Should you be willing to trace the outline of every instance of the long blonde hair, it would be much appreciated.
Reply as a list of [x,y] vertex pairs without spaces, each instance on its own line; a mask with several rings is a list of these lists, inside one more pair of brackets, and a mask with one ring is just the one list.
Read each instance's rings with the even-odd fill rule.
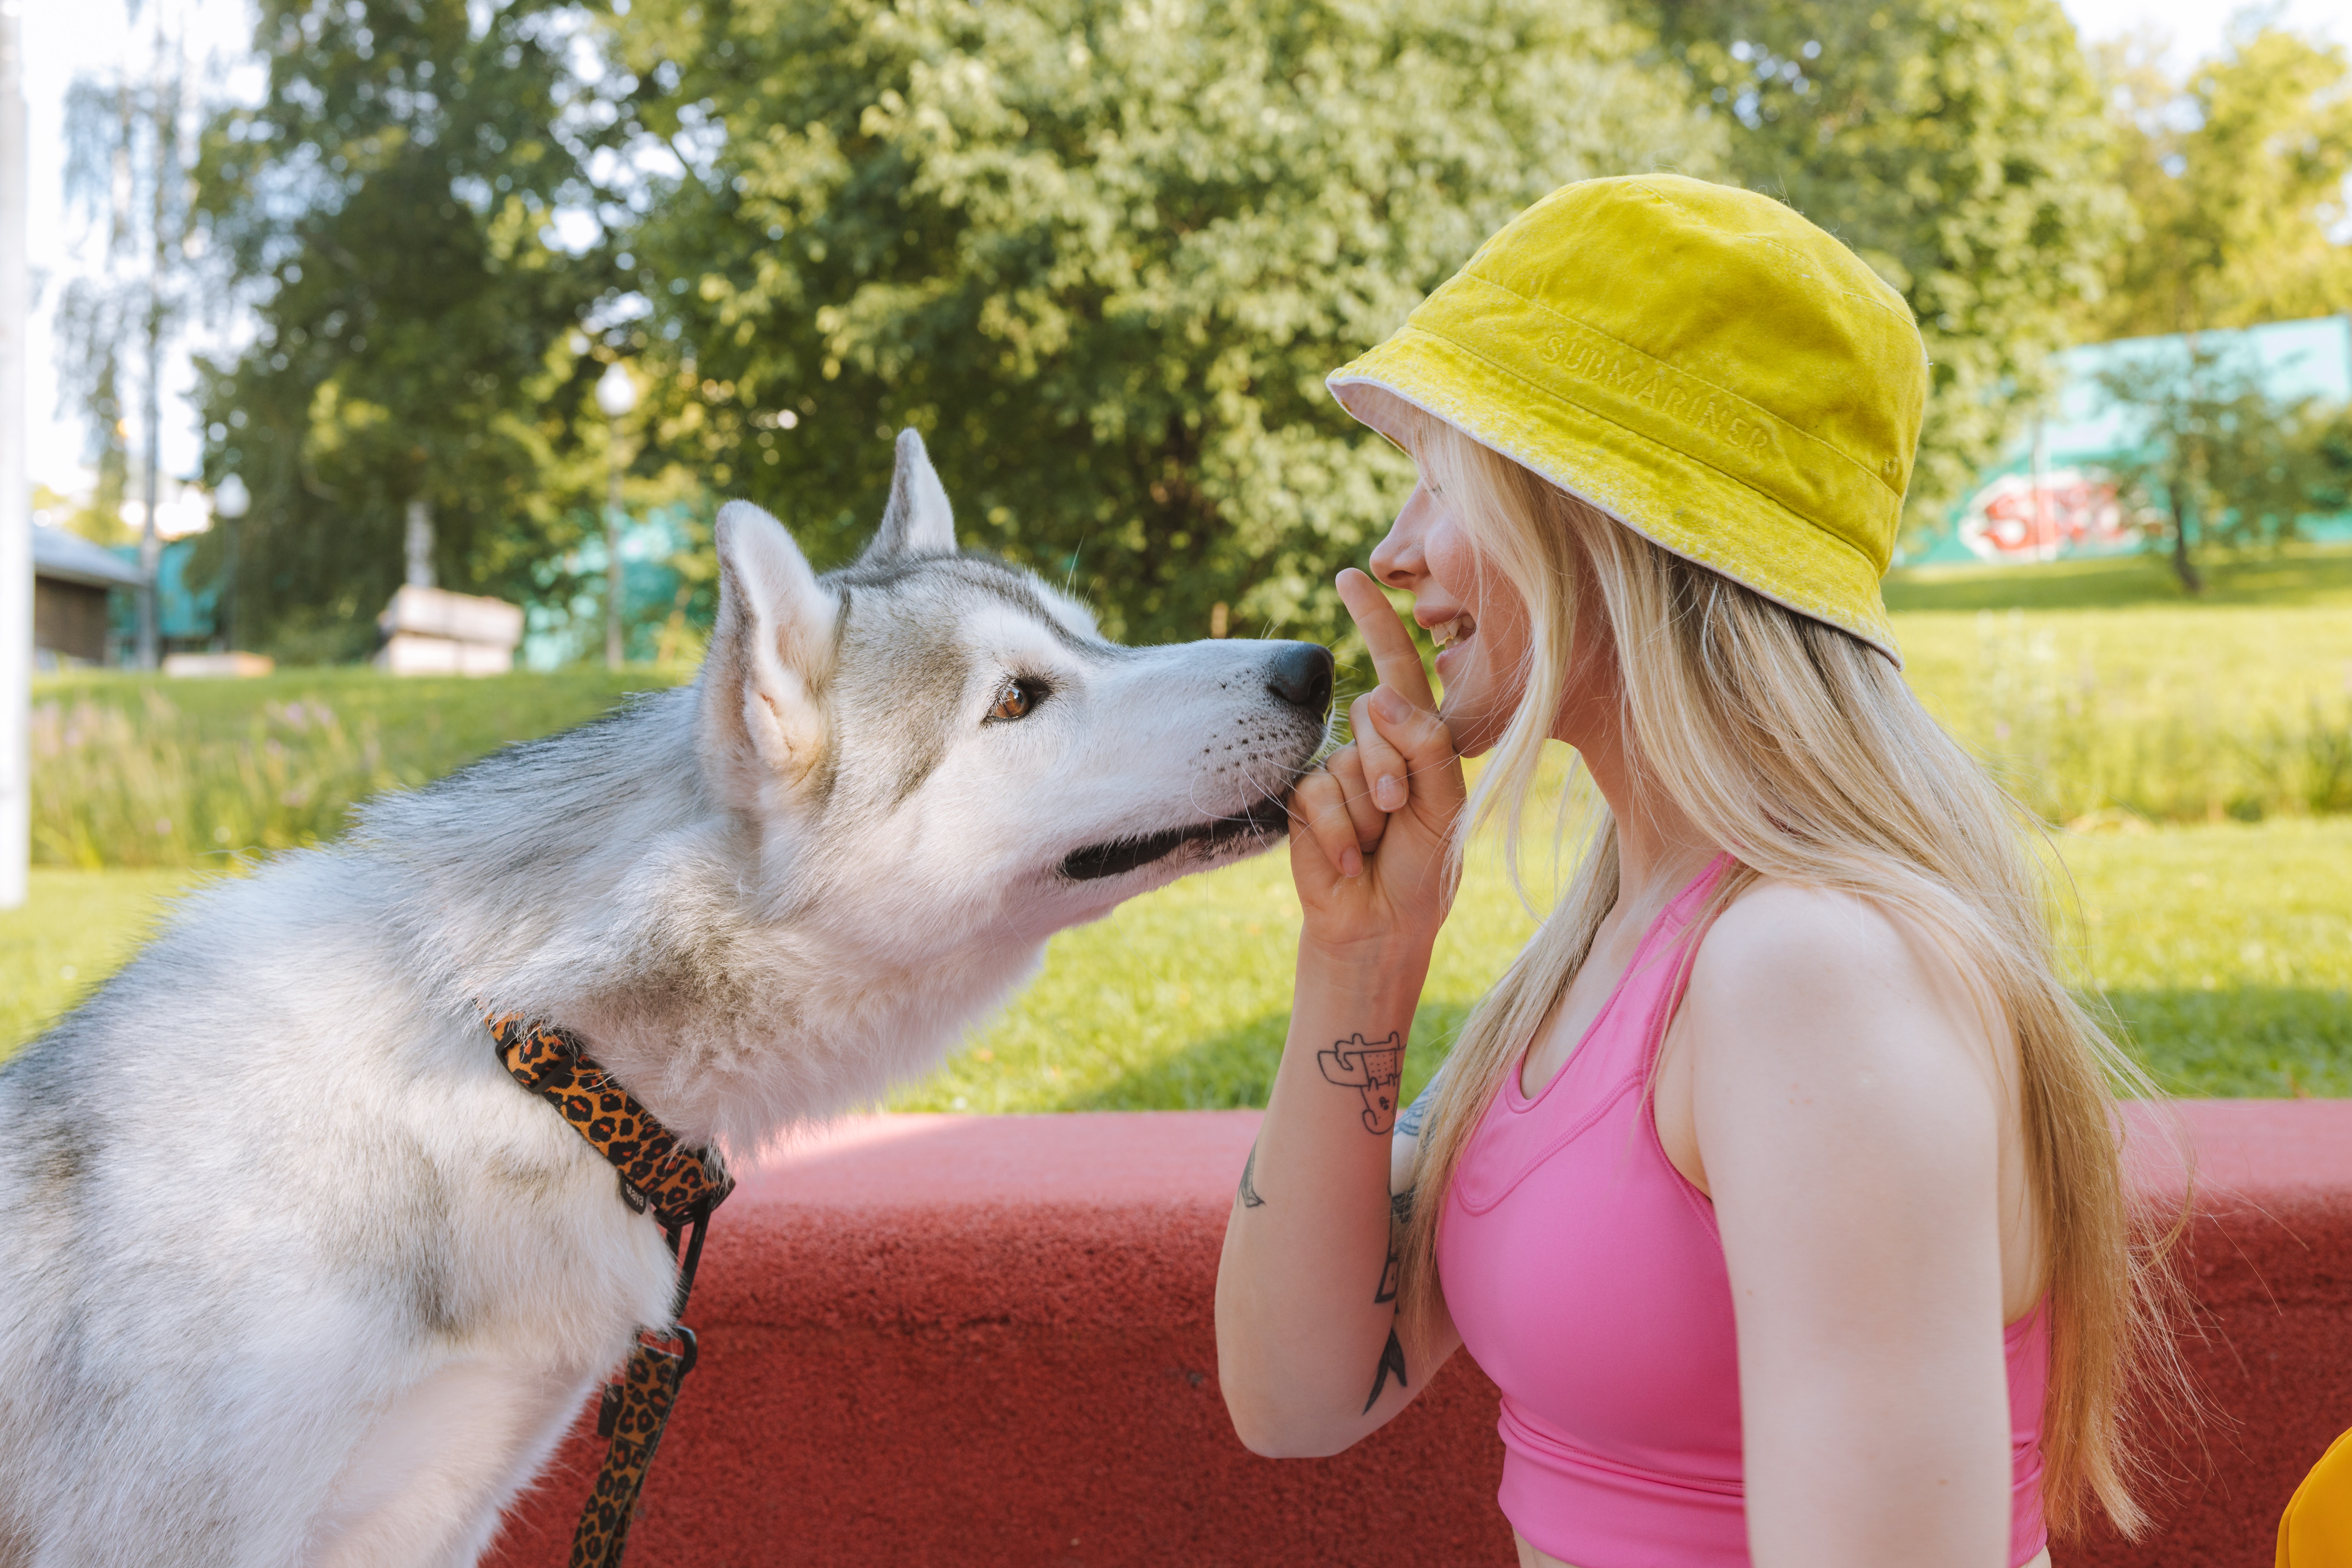
[[[2042,1425],[2044,1514],[2054,1529],[2078,1530],[2095,1503],[2128,1537],[2149,1522],[2132,1493],[2140,1466],[2126,1436],[2134,1387],[2181,1388],[2168,1324],[2178,1287],[2167,1261],[2179,1223],[2153,1234],[2129,1212],[2115,1089],[2154,1100],[2160,1091],[2073,997],[2056,973],[2042,884],[2023,847],[2015,805],[1923,710],[1890,661],[1861,641],[1677,556],[1440,421],[1422,416],[1414,454],[1468,531],[1480,563],[1524,600],[1531,630],[1524,695],[1476,783],[1455,843],[1498,817],[1516,875],[1523,814],[1569,681],[1580,575],[1614,637],[1630,764],[1738,863],[1717,884],[1706,920],[1760,878],[1842,891],[1870,900],[1927,936],[1975,983],[1988,1023],[2016,1034],[2025,1152],[2053,1307],[2051,1373]],[[1620,890],[1615,826],[1601,806],[1592,837],[1556,909],[1467,1022],[1447,1061],[1420,1141],[1413,1207],[1402,1241],[1402,1310],[1424,1314],[1436,1304],[1435,1233],[1450,1176],[1498,1082],[1575,977]]]

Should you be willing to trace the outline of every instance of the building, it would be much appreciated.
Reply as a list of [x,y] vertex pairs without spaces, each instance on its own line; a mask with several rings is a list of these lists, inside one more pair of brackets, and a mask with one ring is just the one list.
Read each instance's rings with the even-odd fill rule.
[[36,667],[49,671],[79,665],[101,665],[110,662],[110,596],[120,593],[127,603],[142,581],[136,566],[108,549],[61,529],[35,523],[32,529],[35,586],[34,598]]
[[[2032,563],[2129,552],[2144,547],[2137,521],[2126,516],[2104,465],[2143,447],[2148,437],[2104,392],[2103,376],[2189,363],[2189,339],[2174,334],[2080,346],[2056,356],[2064,380],[2047,410],[2028,424],[2000,459],[1952,513],[1946,528],[1923,549],[1905,553],[1899,563]],[[2352,316],[2340,315],[2197,334],[2196,345],[2247,368],[2269,395],[2289,403],[2311,396],[2338,405],[2352,403]],[[2352,542],[2352,516],[2305,524],[2306,537]]]

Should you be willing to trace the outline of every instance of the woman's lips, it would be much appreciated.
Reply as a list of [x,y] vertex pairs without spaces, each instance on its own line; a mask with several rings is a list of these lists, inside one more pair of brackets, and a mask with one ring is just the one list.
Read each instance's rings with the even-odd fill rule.
[[1468,640],[1475,632],[1475,618],[1465,611],[1446,621],[1436,624],[1428,629],[1436,647],[1441,652]]

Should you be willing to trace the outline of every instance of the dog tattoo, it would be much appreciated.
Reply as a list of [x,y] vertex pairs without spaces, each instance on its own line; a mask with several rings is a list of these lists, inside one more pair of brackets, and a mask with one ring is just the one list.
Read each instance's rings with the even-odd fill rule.
[[1361,1093],[1364,1101],[1363,1122],[1368,1131],[1377,1135],[1389,1133],[1395,1125],[1403,1047],[1401,1033],[1392,1031],[1382,1042],[1367,1042],[1359,1033],[1318,1054],[1318,1064],[1326,1080],[1337,1086],[1356,1089]]

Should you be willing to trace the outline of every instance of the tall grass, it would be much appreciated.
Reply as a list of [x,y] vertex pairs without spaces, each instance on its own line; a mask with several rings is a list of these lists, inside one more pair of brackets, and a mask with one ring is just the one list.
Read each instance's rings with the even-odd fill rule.
[[[2332,577],[2318,602],[2186,605],[2128,601],[2086,608],[1897,611],[1907,676],[1931,710],[2044,820],[2080,826],[2352,814],[2352,603],[2337,599]],[[629,689],[667,684],[686,672],[573,670],[481,679],[394,679],[365,669],[298,671],[247,682],[170,681],[120,675],[58,678],[39,683],[35,713],[35,847],[39,863],[77,867],[193,867],[320,841],[341,832],[351,805],[378,789],[417,786],[507,742],[531,738],[598,715]]]
[[[1946,724],[2035,813],[2051,823],[2243,821],[2352,813],[2352,700],[2319,695],[2343,668],[2312,647],[2273,658],[2208,637],[2168,642],[2168,625],[2134,626],[2126,619],[2071,626],[2014,610],[1975,616],[1975,648],[1963,678],[1923,693]],[[2209,612],[2197,629],[2210,634],[2225,626]],[[2331,611],[2328,618],[2352,627],[2352,615]]]
[[425,784],[508,742],[532,738],[595,717],[630,689],[667,684],[670,677],[639,671],[404,681],[364,670],[301,671],[246,683],[176,681],[115,675],[63,678],[40,683],[32,711],[33,857],[37,864],[82,868],[221,867],[241,855],[301,847],[335,837],[347,826],[351,806],[377,791]]
[[371,719],[353,732],[324,701],[266,702],[254,711],[241,737],[207,738],[160,692],[149,689],[138,713],[86,700],[40,702],[31,713],[35,773],[34,856],[38,863],[80,868],[184,866],[236,852],[289,848],[331,837],[340,830],[351,804],[400,781],[386,766],[378,727]]

